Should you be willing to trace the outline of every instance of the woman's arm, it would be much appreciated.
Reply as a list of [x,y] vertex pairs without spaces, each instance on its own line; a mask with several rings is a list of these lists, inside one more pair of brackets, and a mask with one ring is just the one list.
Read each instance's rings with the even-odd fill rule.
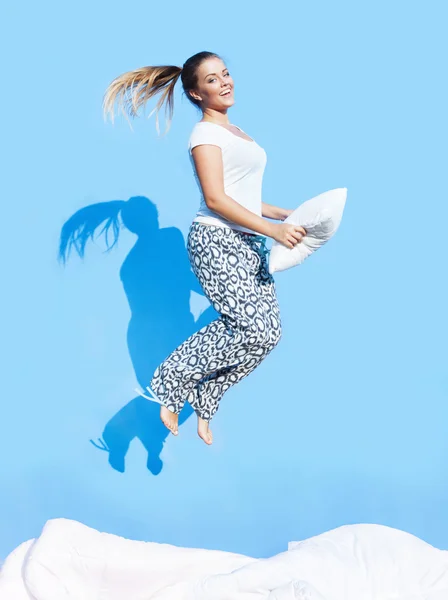
[[191,150],[197,174],[199,179],[206,204],[210,209],[228,220],[266,236],[271,237],[290,248],[294,247],[306,233],[303,228],[290,224],[275,224],[245,208],[224,192],[224,180],[221,147],[209,144],[197,145]]
[[276,220],[284,220],[294,211],[291,209],[287,209],[279,207],[262,202],[262,213],[263,217],[265,217]]

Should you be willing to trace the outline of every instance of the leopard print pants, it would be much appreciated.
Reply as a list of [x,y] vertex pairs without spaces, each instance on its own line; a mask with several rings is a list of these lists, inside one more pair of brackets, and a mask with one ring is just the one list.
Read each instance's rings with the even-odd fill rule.
[[187,248],[190,262],[206,296],[220,316],[191,336],[171,353],[155,371],[150,384],[153,396],[172,412],[179,413],[187,400],[197,415],[209,422],[218,410],[220,400],[226,391],[253,371],[279,342],[281,335],[281,323],[273,276],[269,273],[264,237],[248,235],[234,229],[193,222],[188,233]]

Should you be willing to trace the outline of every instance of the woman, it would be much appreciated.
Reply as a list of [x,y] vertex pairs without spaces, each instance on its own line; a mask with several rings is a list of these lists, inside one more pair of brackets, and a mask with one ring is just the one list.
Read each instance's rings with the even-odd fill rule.
[[[234,82],[222,59],[213,52],[201,52],[189,58],[182,66],[150,66],[123,74],[112,82],[106,91],[104,99],[104,112],[112,117],[116,100],[124,113],[136,116],[139,109],[151,97],[164,90],[154,111],[158,111],[166,100],[169,111],[168,130],[171,123],[174,87],[180,77],[186,97],[202,111],[202,118],[194,127],[189,140],[189,155],[201,195],[201,204],[188,233],[187,248],[192,268],[209,300],[220,316],[191,336],[168,356],[155,371],[148,388],[154,400],[161,404],[160,419],[174,435],[178,435],[178,415],[187,400],[196,412],[198,419],[198,433],[207,445],[213,441],[209,423],[218,409],[220,400],[227,390],[254,370],[279,342],[281,335],[281,324],[273,276],[269,275],[264,236],[268,236],[290,248],[299,243],[306,232],[302,227],[284,223],[274,223],[265,219],[283,220],[293,211],[261,202],[262,179],[266,161],[266,152],[237,126],[230,124],[227,112],[234,103]],[[158,113],[155,124],[159,132]]]

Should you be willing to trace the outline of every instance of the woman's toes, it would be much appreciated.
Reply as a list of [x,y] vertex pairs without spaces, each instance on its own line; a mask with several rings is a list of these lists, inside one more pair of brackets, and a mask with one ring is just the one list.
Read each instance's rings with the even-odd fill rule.
[[202,419],[198,416],[198,434],[201,439],[207,444],[211,444],[213,440],[211,432],[209,428],[209,422]]
[[204,442],[210,445],[211,443],[212,445],[212,437],[209,431],[198,431],[199,435]]
[[170,412],[166,406],[161,406],[160,417],[163,423],[173,435],[178,435],[178,414]]

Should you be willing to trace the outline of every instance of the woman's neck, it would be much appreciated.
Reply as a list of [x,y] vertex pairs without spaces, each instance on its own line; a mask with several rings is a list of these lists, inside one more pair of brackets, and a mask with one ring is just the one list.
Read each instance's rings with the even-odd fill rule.
[[227,113],[221,113],[217,111],[212,111],[208,112],[204,112],[203,114],[202,121],[208,121],[223,125],[229,125],[231,124],[228,117]]

